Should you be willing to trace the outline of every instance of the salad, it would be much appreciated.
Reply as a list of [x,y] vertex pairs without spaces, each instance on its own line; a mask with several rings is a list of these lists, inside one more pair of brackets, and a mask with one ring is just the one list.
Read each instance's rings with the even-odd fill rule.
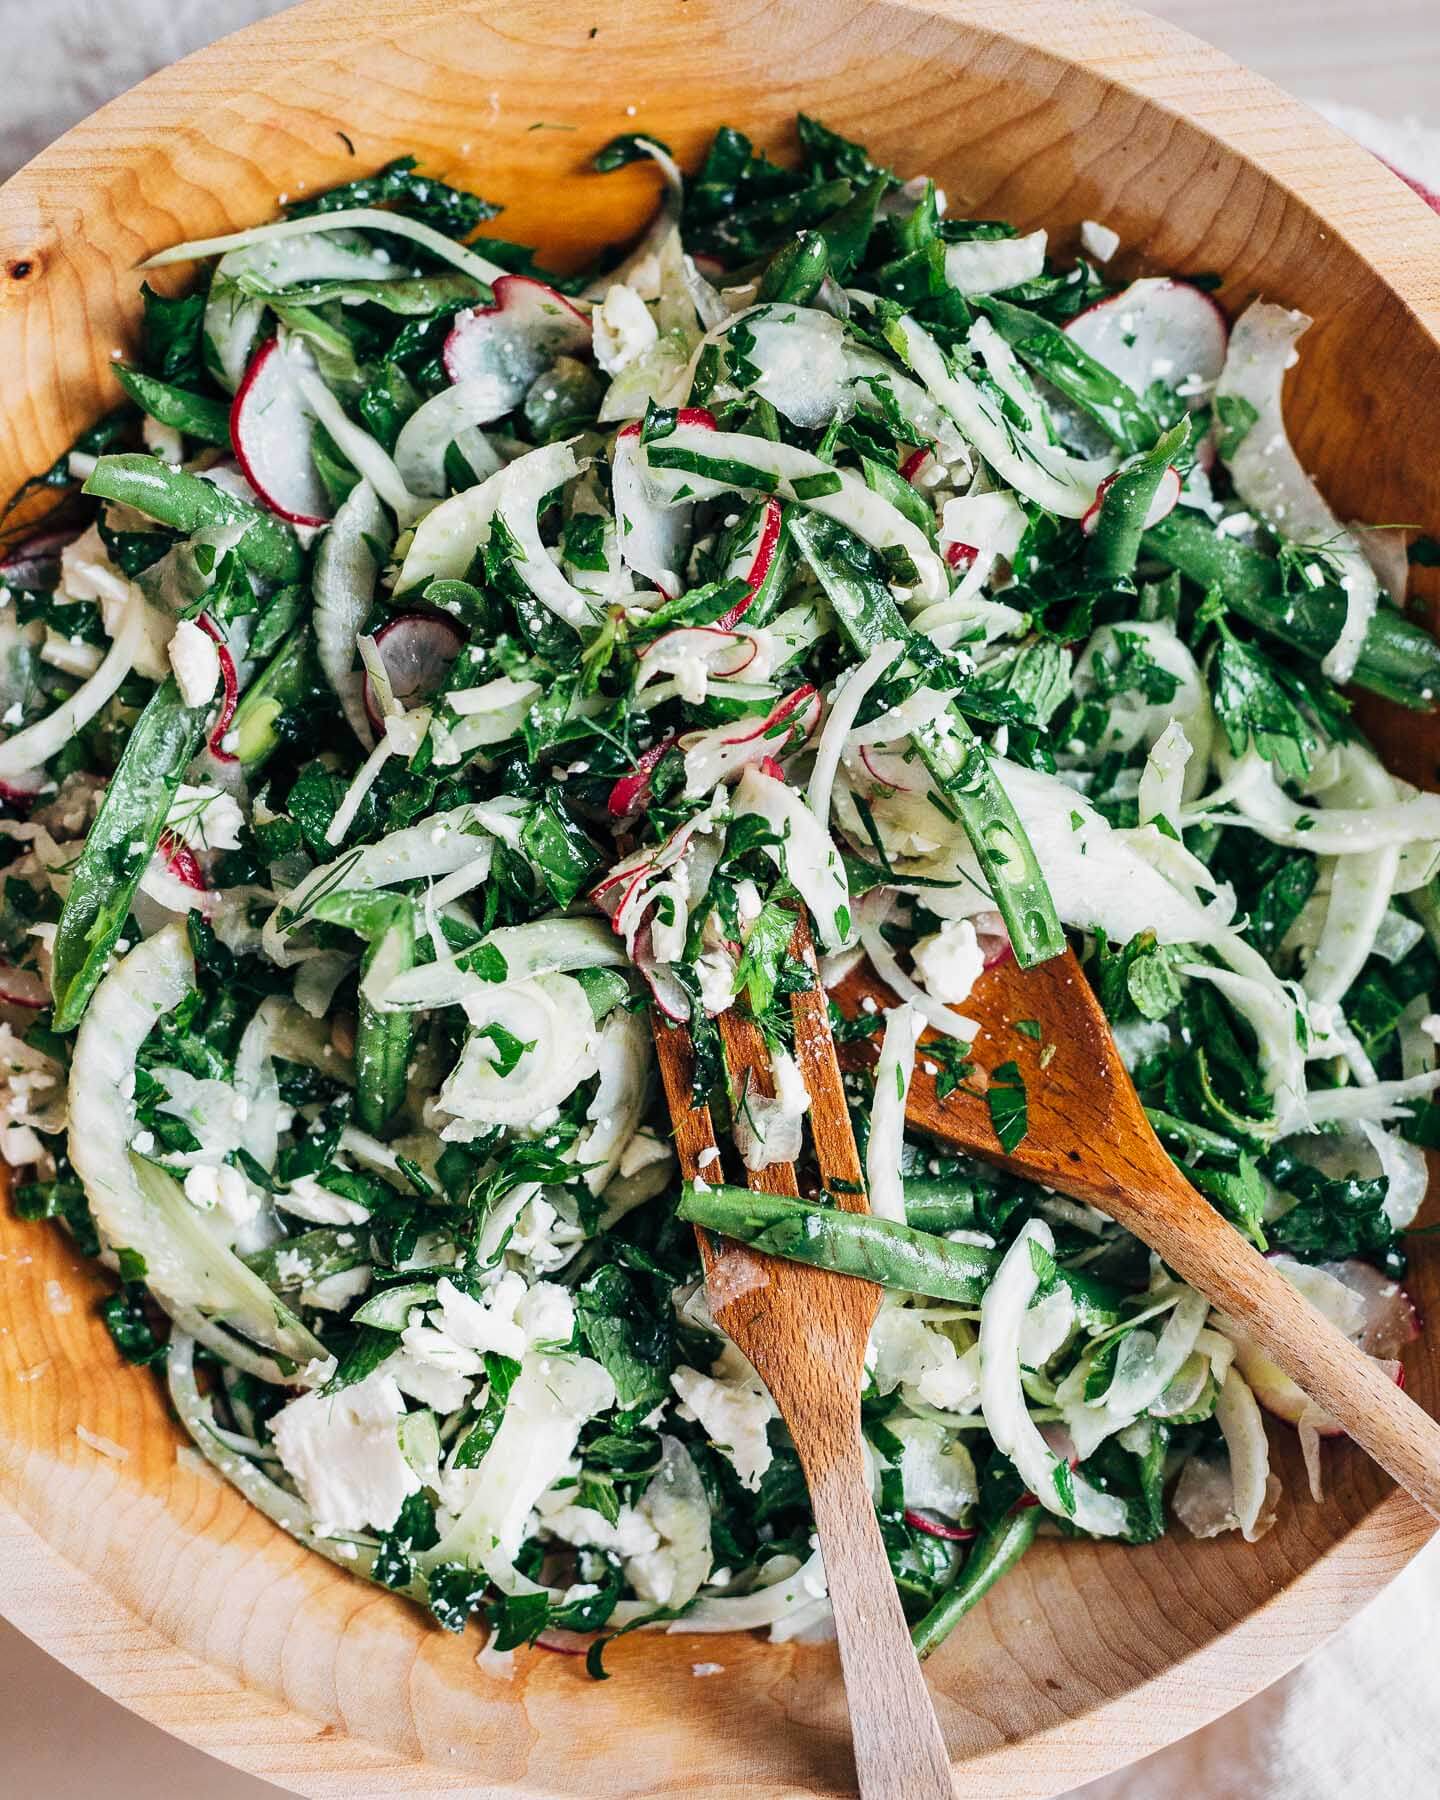
[[[688,182],[656,138],[619,138],[595,165],[654,164],[663,199],[641,243],[569,277],[479,227],[499,210],[398,161],[243,231],[150,258],[199,270],[190,288],[145,291],[140,349],[114,368],[127,400],[30,486],[65,503],[0,562],[3,1150],[21,1216],[58,1219],[119,1277],[101,1312],[122,1357],[160,1372],[198,1452],[310,1549],[425,1605],[447,1630],[486,1619],[491,1659],[531,1641],[590,1654],[631,1627],[824,1636],[827,1586],[797,1459],[763,1385],[708,1316],[691,1223],[883,1282],[862,1419],[894,1579],[926,1653],[1043,1532],[1144,1543],[1171,1529],[1260,1537],[1281,1501],[1261,1411],[1297,1430],[1317,1498],[1330,1419],[1136,1239],[1090,1208],[924,1140],[903,1119],[909,1081],[974,1087],[965,1001],[986,965],[1080,950],[1151,1120],[1186,1175],[1342,1329],[1391,1366],[1418,1323],[1400,1281],[1439,1113],[1440,802],[1387,774],[1351,716],[1353,689],[1425,710],[1440,686],[1440,647],[1405,613],[1407,561],[1438,555],[1430,540],[1337,520],[1289,445],[1280,394],[1306,319],[1261,299],[1230,325],[1202,278],[1113,280],[1114,232],[1087,221],[1075,255],[997,221],[950,217],[943,193],[802,116],[798,166],[780,167],[727,127]],[[831,985],[866,955],[896,1000],[833,1022],[879,1055],[849,1092],[872,1214],[750,1193],[745,1175],[806,1156],[808,1096],[792,1056],[790,997],[814,977],[786,952],[803,903]],[[682,1187],[654,1067],[652,1022],[684,1021],[724,1152]],[[773,1097],[727,1082],[715,1016],[734,1005],[757,1020],[772,1051]],[[1025,1082],[1003,1062],[985,1091],[1000,1153],[1026,1135]]]

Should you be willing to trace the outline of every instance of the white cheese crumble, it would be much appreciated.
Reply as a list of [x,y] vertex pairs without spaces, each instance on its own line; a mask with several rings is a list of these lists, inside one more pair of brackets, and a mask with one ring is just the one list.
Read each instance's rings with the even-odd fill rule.
[[199,624],[192,620],[182,619],[178,624],[169,646],[169,660],[185,705],[193,708],[203,706],[214,696],[221,674],[218,646]]
[[658,341],[658,329],[644,302],[634,290],[622,283],[613,283],[593,315],[594,350],[598,364],[609,375],[615,375],[636,361]]
[[1120,234],[1102,223],[1087,219],[1082,222],[1080,229],[1080,241],[1082,249],[1098,263],[1106,263],[1113,257],[1120,245]]
[[959,1004],[967,999],[984,968],[984,959],[973,923],[968,919],[946,921],[939,932],[920,939],[913,948],[912,957],[916,974],[932,997],[948,1005]]
[[755,1492],[773,1457],[766,1430],[774,1415],[773,1402],[749,1363],[733,1345],[728,1345],[708,1376],[685,1364],[675,1368],[670,1381],[681,1401],[680,1417],[699,1421],[713,1445],[727,1457],[744,1487]]
[[406,1498],[421,1486],[401,1451],[396,1430],[405,1405],[397,1383],[382,1370],[334,1395],[313,1391],[288,1404],[272,1422],[272,1436],[282,1463],[318,1519],[324,1520],[330,1532],[373,1528],[384,1531],[393,1525]]

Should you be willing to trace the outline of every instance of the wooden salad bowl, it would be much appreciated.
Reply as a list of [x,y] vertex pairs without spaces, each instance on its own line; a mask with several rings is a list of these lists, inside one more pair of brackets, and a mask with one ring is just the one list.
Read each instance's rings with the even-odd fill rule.
[[[570,264],[637,229],[656,200],[652,169],[588,174],[587,157],[616,131],[650,129],[692,167],[714,125],[727,120],[783,153],[800,108],[863,140],[886,162],[942,180],[953,210],[1047,225],[1062,249],[1087,217],[1121,232],[1123,271],[1219,272],[1232,311],[1258,292],[1313,313],[1289,409],[1299,449],[1343,517],[1440,526],[1440,470],[1425,402],[1440,390],[1440,223],[1392,174],[1297,103],[1179,31],[1097,0],[611,0],[311,0],[160,73],[74,129],[0,191],[0,493],[49,463],[118,396],[107,365],[136,335],[140,258],[164,245],[265,219],[277,200],[337,183],[403,152],[507,205],[499,229]],[[509,1684],[475,1667],[478,1635],[446,1636],[412,1607],[307,1553],[188,1457],[154,1376],[121,1365],[92,1309],[107,1284],[56,1229],[20,1224],[0,1208],[0,1609],[48,1651],[138,1712],[206,1750],[304,1795],[828,1795],[851,1791],[849,1736],[834,1646],[771,1646],[758,1638],[636,1635],[613,1647],[610,1681],[591,1684],[577,1659],[539,1649],[521,1653]],[[956,1771],[962,1794],[1050,1796],[1159,1747],[1251,1696],[1320,1644],[1409,1561],[1431,1530],[1418,1510],[1345,1443],[1327,1448],[1328,1501],[1309,1501],[1293,1432],[1274,1427],[1286,1495],[1276,1526],[1258,1545],[1174,1535],[1145,1548],[1043,1542],[927,1665],[950,1741],[984,1746]],[[1396,768],[1430,782],[1440,747],[1435,721],[1365,712]],[[1410,1389],[1433,1410],[1440,1405],[1440,1330],[1409,1354]],[[1440,1256],[1418,1239],[1411,1292],[1435,1316]],[[77,1427],[124,1449],[124,1461],[96,1452]],[[1432,607],[1440,593],[1434,570],[1416,572]]]

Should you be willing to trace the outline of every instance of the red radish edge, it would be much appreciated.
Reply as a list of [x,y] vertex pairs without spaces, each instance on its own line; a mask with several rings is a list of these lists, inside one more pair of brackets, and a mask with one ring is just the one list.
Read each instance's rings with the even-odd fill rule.
[[765,500],[764,519],[751,568],[744,578],[747,584],[747,595],[716,622],[721,628],[732,629],[752,604],[768,576],[779,541],[784,516],[779,502],[772,496]]
[[755,766],[758,772],[784,784],[786,778],[783,770],[778,762],[772,757],[767,755]]
[[871,752],[873,747],[867,744],[860,747],[860,758],[866,769],[876,783],[894,792],[910,792],[915,791],[909,784],[893,782],[871,760]]
[[781,700],[764,719],[760,721],[750,730],[736,736],[724,738],[720,741],[727,745],[748,742],[765,735],[793,714],[799,706],[814,701],[816,716],[806,727],[806,738],[812,733],[818,720],[819,706],[819,696],[813,684],[805,684]]
[[572,316],[573,320],[582,327],[587,338],[594,335],[590,316],[581,312],[566,296],[532,276],[508,272],[495,278],[491,288],[495,297],[493,305],[472,307],[455,316],[442,346],[441,361],[452,384],[464,379],[463,371],[452,365],[452,347],[461,345],[467,328],[461,321],[488,318],[499,318],[511,309],[513,296],[522,288],[534,289]]
[[913,485],[917,478],[933,455],[932,449],[928,446],[921,446],[913,451],[900,465],[899,472],[902,478]]
[[968,570],[974,563],[979,553],[976,547],[958,542],[953,542],[945,546],[943,553],[945,562],[956,571]]
[[30,1011],[38,1011],[51,1004],[51,996],[47,984],[36,971],[0,964],[0,1003],[11,1005]]
[[196,891],[208,891],[208,885],[193,850],[173,833],[167,830],[161,833],[157,846],[159,852],[166,860],[167,869],[172,873],[186,886]]
[[[1181,477],[1173,465],[1167,465],[1153,499],[1145,521],[1146,528],[1158,522],[1176,508],[1182,489]],[[1082,532],[1087,536],[1093,535],[1097,527],[1104,498],[1120,470],[1116,470],[1102,479],[1097,488],[1094,500],[1081,519]],[[1156,511],[1156,505],[1165,501],[1162,511]]]
[[243,420],[246,403],[257,382],[263,374],[271,356],[280,354],[279,339],[271,337],[252,357],[233,400],[229,417],[230,436],[239,468],[263,505],[290,524],[319,528],[329,522],[326,517],[296,513],[281,506],[271,495],[259,479],[244,446]]
[[905,1508],[903,1514],[904,1522],[912,1527],[935,1537],[949,1541],[960,1542],[970,1541],[978,1535],[974,1528],[965,1528],[946,1524],[915,1509]]
[[672,736],[652,746],[637,758],[632,773],[618,779],[612,788],[607,805],[612,817],[621,818],[638,809],[649,789],[651,773],[663,755],[677,740]]
[[46,779],[42,771],[36,771],[31,776],[28,785],[22,776],[12,776],[0,780],[0,800],[24,812],[28,811],[45,787]]
[[[708,409],[697,407],[682,407],[676,411],[676,424],[712,430],[718,429],[717,419]],[[616,437],[624,440],[640,436],[643,420],[633,420],[621,428]]]
[[[1182,278],[1169,275],[1165,278],[1172,287],[1185,289],[1204,301],[1216,315],[1227,342],[1230,335],[1230,321],[1224,310],[1209,292]],[[1129,298],[1129,286],[1112,294],[1106,295],[1090,304],[1072,317],[1061,329],[1067,330],[1079,320]]]
[[223,697],[220,712],[207,741],[208,750],[219,761],[233,763],[237,761],[235,754],[223,748],[223,740],[230,727],[238,701],[238,680],[234,660],[222,633],[207,613],[201,613],[197,619],[198,626],[216,643],[222,683]]

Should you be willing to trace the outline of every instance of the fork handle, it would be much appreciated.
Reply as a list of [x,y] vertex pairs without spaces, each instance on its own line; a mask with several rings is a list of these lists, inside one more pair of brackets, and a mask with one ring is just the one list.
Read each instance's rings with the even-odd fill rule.
[[950,1760],[896,1590],[875,1513],[858,1432],[836,1421],[833,1430],[796,1434],[817,1526],[834,1614],[851,1719],[858,1784],[862,1800],[953,1800],[954,1787]]

